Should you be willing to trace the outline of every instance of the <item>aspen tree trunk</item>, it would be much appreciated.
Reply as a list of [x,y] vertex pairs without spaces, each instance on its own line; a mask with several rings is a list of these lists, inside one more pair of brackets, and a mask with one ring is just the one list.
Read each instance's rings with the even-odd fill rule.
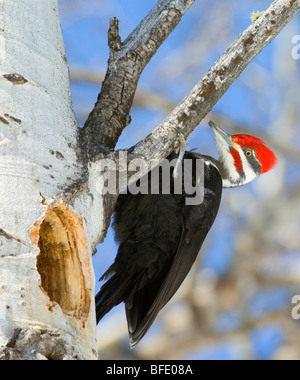
[[28,0],[24,1],[0,0],[0,7],[0,359],[93,359],[97,358],[94,309],[94,288],[90,246],[83,224],[82,212],[76,213],[66,200],[58,196],[82,177],[82,168],[76,151],[78,130],[71,104],[69,85],[69,76],[56,0]]

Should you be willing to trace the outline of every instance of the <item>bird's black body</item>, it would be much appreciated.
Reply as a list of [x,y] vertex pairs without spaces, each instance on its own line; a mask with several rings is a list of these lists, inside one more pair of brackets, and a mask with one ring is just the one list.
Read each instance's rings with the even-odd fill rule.
[[[116,305],[124,301],[130,337],[132,346],[136,345],[147,332],[159,312],[174,295],[191,269],[205,238],[213,223],[218,212],[223,187],[232,187],[243,186],[274,167],[277,161],[276,155],[258,138],[247,135],[229,135],[211,120],[209,124],[215,136],[220,160],[181,150],[178,161],[183,157],[183,171],[179,172],[180,165],[175,166],[173,177],[166,176],[164,170],[160,179],[152,180],[152,172],[144,178],[150,178],[158,193],[148,191],[149,195],[128,193],[119,196],[115,211],[114,226],[117,239],[120,243],[118,253],[114,263],[101,279],[108,279],[96,297],[97,322]],[[178,193],[178,181],[183,181],[184,185],[186,179],[191,182],[197,198],[197,189],[204,187],[204,197],[193,203],[194,194],[190,193],[191,187],[184,189],[183,193]],[[165,193],[164,182],[167,177],[170,182],[171,191]],[[196,168],[199,158],[203,164],[202,172],[198,172]],[[167,158],[171,161],[178,156],[173,154]],[[188,165],[192,159],[193,169]]]
[[[190,270],[196,258],[205,238],[215,219],[220,205],[222,190],[222,180],[221,175],[216,165],[216,160],[190,152],[186,152],[183,160],[190,159],[195,163],[197,159],[204,159],[204,186],[205,190],[203,203],[196,205],[186,205],[187,194],[155,194],[143,195],[121,194],[116,205],[114,220],[114,226],[116,237],[120,244],[117,256],[114,263],[102,278],[109,278],[96,297],[97,322],[116,305],[124,301],[125,305],[129,331],[132,345],[136,345],[148,330],[159,312],[175,294]],[[197,182],[195,169],[193,171],[193,184]],[[173,153],[168,160],[176,157]]]

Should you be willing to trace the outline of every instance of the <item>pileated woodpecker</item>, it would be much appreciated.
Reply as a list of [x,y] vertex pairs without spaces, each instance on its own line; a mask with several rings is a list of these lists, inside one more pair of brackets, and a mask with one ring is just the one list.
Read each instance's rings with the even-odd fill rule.
[[[185,201],[187,194],[155,194],[143,195],[121,194],[118,199],[114,217],[114,227],[117,239],[120,244],[114,264],[104,274],[101,279],[108,279],[96,296],[96,306],[97,322],[116,305],[125,302],[126,313],[131,346],[135,346],[143,337],[151,326],[160,310],[166,305],[176,292],[189,272],[196,258],[206,236],[212,226],[218,211],[221,199],[222,188],[241,186],[247,184],[257,177],[273,168],[277,161],[275,154],[260,139],[247,135],[229,135],[214,123],[208,122],[215,136],[220,156],[219,160],[192,152],[185,152],[183,162],[187,159],[194,161],[200,159],[204,160],[204,201],[198,205],[187,205]],[[198,183],[193,170],[193,182]],[[171,154],[169,161],[177,156]]]

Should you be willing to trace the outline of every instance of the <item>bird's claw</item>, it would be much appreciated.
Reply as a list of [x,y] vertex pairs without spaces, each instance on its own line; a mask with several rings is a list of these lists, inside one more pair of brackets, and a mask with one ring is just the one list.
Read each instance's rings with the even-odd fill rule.
[[172,127],[173,131],[175,131],[176,132],[178,136],[177,143],[174,147],[174,150],[176,154],[180,154],[183,150],[185,153],[189,138],[186,139],[182,132],[176,127]]
[[190,138],[185,138],[185,137],[181,131],[176,127],[172,127],[175,132],[176,132],[178,136],[178,140],[177,141],[178,145],[175,147],[174,148],[175,153],[178,154],[178,158],[176,164],[174,168],[173,174],[173,178],[177,178],[179,173],[179,167],[181,166],[184,155],[186,151],[187,146],[189,139]]

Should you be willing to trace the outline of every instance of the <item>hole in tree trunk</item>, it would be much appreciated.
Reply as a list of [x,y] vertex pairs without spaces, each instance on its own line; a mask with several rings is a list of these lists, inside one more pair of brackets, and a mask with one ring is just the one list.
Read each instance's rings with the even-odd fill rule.
[[88,318],[90,309],[92,288],[91,277],[90,259],[86,237],[82,222],[76,215],[65,206],[59,204],[53,207],[49,207],[42,222],[30,231],[30,235],[39,247],[40,252],[37,258],[37,269],[41,277],[41,286],[53,303],[58,303],[65,314],[72,316],[84,323]]

